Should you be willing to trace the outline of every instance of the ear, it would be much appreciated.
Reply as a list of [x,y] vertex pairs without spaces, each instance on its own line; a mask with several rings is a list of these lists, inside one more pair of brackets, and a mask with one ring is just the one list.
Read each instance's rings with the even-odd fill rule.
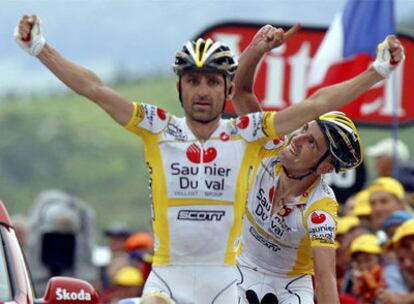
[[316,171],[316,172],[320,175],[333,172],[334,168],[333,164],[327,161],[324,161],[323,163],[319,165]]
[[179,88],[180,84],[178,79],[176,82],[176,86],[177,92],[179,92]]

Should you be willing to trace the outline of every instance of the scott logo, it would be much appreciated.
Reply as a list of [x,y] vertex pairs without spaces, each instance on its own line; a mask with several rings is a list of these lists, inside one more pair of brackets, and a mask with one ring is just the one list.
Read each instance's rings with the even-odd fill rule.
[[71,301],[73,304],[73,301],[90,301],[92,296],[89,292],[85,292],[82,288],[79,292],[74,291],[72,292],[67,291],[67,289],[63,288],[57,288],[56,291],[56,300]]
[[180,210],[178,214],[177,219],[182,220],[203,221],[220,221],[225,214],[225,211],[209,210]]
[[193,163],[199,164],[202,160],[204,162],[202,163],[207,163],[211,162],[215,159],[217,155],[217,151],[215,148],[211,147],[206,150],[203,150],[201,155],[201,149],[195,144],[191,144],[188,148],[186,152],[187,158]]
[[326,215],[322,213],[320,214],[315,213],[317,212],[313,212],[311,215],[311,219],[312,223],[317,224],[322,224],[326,219]]

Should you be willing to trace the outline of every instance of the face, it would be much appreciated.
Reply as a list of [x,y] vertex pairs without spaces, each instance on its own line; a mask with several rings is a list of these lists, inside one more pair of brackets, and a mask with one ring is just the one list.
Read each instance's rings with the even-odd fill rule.
[[352,255],[354,264],[355,262],[355,267],[360,271],[370,271],[374,269],[374,267],[378,266],[380,261],[379,255],[371,254],[362,252],[358,252]]
[[125,245],[126,239],[123,237],[114,236],[110,236],[109,238],[108,236],[108,245],[111,251],[114,252],[121,252],[125,251]]
[[288,145],[283,149],[279,155],[281,161],[290,174],[297,175],[301,175],[307,173],[320,159],[327,150],[327,145],[323,134],[319,126],[315,120],[306,124],[300,129],[292,133]]
[[379,177],[386,176],[392,176],[392,162],[393,164],[392,158],[388,157],[390,156],[380,155],[382,156],[376,156],[374,160],[375,168]]
[[396,252],[399,264],[403,274],[405,280],[407,284],[410,288],[414,288],[414,258],[413,260],[414,254],[414,235],[405,237],[401,241],[400,246],[396,248]]
[[371,216],[371,222],[374,228],[378,229],[382,228],[383,222],[384,224],[384,219],[390,215],[395,211],[404,209],[404,203],[391,193],[382,190],[378,190],[371,193],[369,199],[372,211]]
[[197,122],[206,123],[219,119],[222,112],[226,96],[225,91],[225,80],[222,74],[206,72],[187,72],[181,76],[181,93],[184,111],[187,118],[191,119]]

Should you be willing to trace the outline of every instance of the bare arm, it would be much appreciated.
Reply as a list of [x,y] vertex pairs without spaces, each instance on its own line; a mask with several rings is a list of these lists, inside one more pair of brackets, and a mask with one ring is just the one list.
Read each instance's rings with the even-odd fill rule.
[[[37,58],[66,85],[78,94],[86,97],[97,104],[104,110],[119,124],[124,125],[129,121],[133,111],[133,107],[132,103],[118,93],[106,86],[96,74],[89,70],[73,63],[66,59],[50,46],[46,44],[37,55]],[[30,44],[33,26],[37,20],[36,16],[29,17],[25,15],[20,21],[18,28],[21,39],[23,42]],[[39,31],[40,33],[40,24]]]
[[300,29],[300,25],[296,24],[285,33],[281,28],[275,28],[269,25],[262,27],[256,34],[249,45],[240,56],[239,61],[239,65],[234,79],[235,87],[235,92],[232,100],[235,108],[238,115],[245,115],[249,113],[257,112],[262,110],[259,102],[253,91],[253,87],[256,69],[265,53],[281,45],[295,33]]
[[[323,88],[319,90],[311,96],[303,101],[279,112],[275,116],[275,128],[279,135],[286,135],[303,125],[303,124],[312,120],[327,112],[337,110],[348,104],[368,90],[375,84],[383,80],[383,76],[371,66],[370,68],[350,80],[334,85]],[[389,47],[390,57],[388,61],[394,65],[394,68],[404,60],[404,49],[398,39],[394,36],[388,36],[387,39]],[[378,62],[376,60],[374,64]]]
[[288,134],[302,126],[303,124],[315,119],[326,112],[337,110],[349,103],[361,95],[375,84],[384,78],[371,67],[367,70],[353,78],[347,81],[320,89],[311,96],[299,103],[291,106],[275,114],[275,128],[280,136]]
[[[275,128],[279,136],[288,134],[310,121],[329,111],[337,110],[351,102],[365,92],[375,84],[385,78],[372,67],[348,81],[347,81],[321,89],[300,103],[291,106],[275,114]],[[259,102],[253,91],[254,76],[256,68],[264,54],[272,48],[277,47],[283,43],[293,34],[299,30],[300,26],[296,25],[285,33],[280,29],[276,29],[270,26],[263,27],[255,36],[250,44],[242,54],[239,61],[239,67],[235,77],[235,94],[233,100],[237,113],[241,115],[261,110]],[[390,47],[390,53],[391,57],[388,61],[395,66],[404,60],[404,50],[401,44],[395,36],[388,36],[387,40]]]
[[319,304],[339,304],[339,300],[337,288],[335,268],[335,248],[325,247],[313,247],[312,249],[314,268],[315,273],[316,293],[316,297]]

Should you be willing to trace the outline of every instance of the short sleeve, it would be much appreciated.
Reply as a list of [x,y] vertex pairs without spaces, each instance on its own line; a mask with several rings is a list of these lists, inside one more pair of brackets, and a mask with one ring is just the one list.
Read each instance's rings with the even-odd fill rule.
[[134,109],[131,118],[125,126],[126,129],[141,136],[143,132],[147,131],[155,134],[161,132],[167,125],[170,119],[170,115],[166,111],[161,108],[151,105],[143,103],[134,103]]
[[236,121],[236,126],[238,129],[242,138],[249,142],[256,141],[262,139],[275,139],[279,138],[279,137],[274,127],[275,112],[256,112],[240,117]]
[[333,199],[329,197],[326,197],[312,204],[309,209],[307,209],[304,216],[305,226],[308,232],[311,242],[311,246],[320,246],[335,247],[335,240],[337,219],[338,203]]

